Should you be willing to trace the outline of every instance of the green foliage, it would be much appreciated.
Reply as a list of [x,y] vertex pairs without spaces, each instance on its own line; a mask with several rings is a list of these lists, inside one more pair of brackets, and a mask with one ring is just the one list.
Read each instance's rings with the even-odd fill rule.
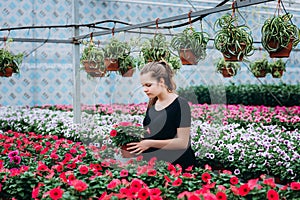
[[[241,68],[240,64],[237,62],[229,62],[224,60],[224,58],[220,58],[216,64],[216,70],[220,73],[222,73],[222,70],[225,69],[227,70],[230,75],[235,76],[237,73]],[[230,69],[232,70],[229,70]]]
[[125,145],[131,142],[137,142],[141,140],[143,136],[147,133],[145,129],[141,126],[133,125],[134,124],[126,126],[119,125],[114,129],[110,132],[112,141],[116,146],[120,146]]
[[250,63],[250,69],[252,73],[256,76],[259,75],[262,70],[266,72],[266,73],[270,73],[271,71],[271,70],[270,66],[266,57],[256,60],[255,61]]
[[[254,85],[250,84],[238,85],[230,84],[232,85],[220,86],[219,85],[207,87],[202,85],[198,86],[192,86],[185,88],[178,88],[178,94],[185,97],[185,98],[194,103],[205,104],[203,103],[211,104],[212,97],[218,101],[213,103],[239,104],[248,105],[253,105],[278,106],[289,106],[300,105],[300,85],[288,85],[283,83],[276,85],[269,84],[263,85]],[[193,97],[192,93],[197,98],[191,98]],[[224,94],[226,91],[226,95]]]
[[[276,52],[281,49],[287,47],[291,38],[293,41],[293,46],[295,47],[299,42],[300,41],[299,36],[300,31],[297,27],[297,26],[293,24],[291,20],[293,16],[291,16],[293,15],[288,13],[283,15],[275,16],[266,20],[263,25],[261,30],[262,34],[262,38],[261,39],[263,47],[269,52]],[[270,45],[271,41],[278,45]]]
[[[215,48],[221,52],[222,52],[225,57],[229,58],[233,56],[237,56],[238,60],[241,56],[249,56],[253,54],[253,39],[250,33],[249,32],[250,30],[248,26],[242,25],[240,26],[236,25],[238,20],[237,17],[234,17],[229,14],[224,14],[221,18],[217,19],[214,25],[214,29],[219,28],[221,29],[216,32],[214,43]],[[241,45],[245,45],[245,48],[241,46]]]
[[205,59],[206,55],[206,50],[207,44],[209,40],[209,35],[205,32],[198,32],[192,27],[187,27],[187,28],[183,30],[184,31],[175,35],[174,35],[171,41],[171,47],[175,50],[179,52],[182,49],[191,49],[197,59],[197,61]]
[[175,56],[172,56],[169,47],[170,44],[167,40],[166,36],[160,33],[153,35],[153,38],[148,38],[141,44],[141,48],[140,55],[141,60],[139,64],[140,67],[149,62],[154,61],[160,61],[162,60],[168,63],[170,66],[175,72],[181,68],[181,63],[179,58]]
[[123,60],[128,56],[129,56],[131,48],[129,44],[127,42],[123,42],[119,40],[118,39],[113,37],[113,38],[110,39],[109,43],[105,45],[103,49],[105,59],[106,58],[114,58],[119,60]]
[[103,63],[104,55],[104,54],[101,48],[97,47],[96,47],[94,43],[91,42],[86,45],[86,46],[83,50],[80,60],[81,62],[85,60],[93,61],[97,62],[102,61]]

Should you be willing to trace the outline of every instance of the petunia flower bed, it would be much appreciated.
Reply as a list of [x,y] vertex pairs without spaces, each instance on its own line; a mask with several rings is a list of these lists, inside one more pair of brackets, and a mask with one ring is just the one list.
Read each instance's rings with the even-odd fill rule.
[[[139,157],[127,162],[119,162],[118,157],[119,152],[112,144],[110,133],[116,123],[123,122],[142,123],[143,114],[136,107],[133,114],[119,106],[107,106],[103,109],[99,106],[100,114],[96,110],[82,113],[82,125],[73,125],[73,115],[70,107],[64,107],[47,109],[19,107],[0,107],[1,142],[1,176],[2,180],[0,197],[22,199],[26,193],[29,200],[33,194],[37,195],[35,199],[73,199],[81,196],[82,199],[117,198],[130,194],[133,198],[156,199],[196,198],[241,199],[269,199],[284,198],[289,199],[298,198],[299,180],[299,154],[300,150],[298,146],[299,136],[297,116],[299,111],[298,107],[288,108],[279,108],[229,106],[225,107],[213,105],[192,105],[192,145],[200,162],[201,168],[195,168],[187,173],[183,172],[176,166],[171,166],[166,163],[146,163]],[[262,116],[257,123],[243,119],[244,113],[242,109],[251,110],[252,115],[261,115],[276,119],[281,116],[281,121],[264,122]],[[133,192],[131,186],[140,184],[141,193]],[[281,179],[280,185],[273,186],[275,179]],[[29,190],[22,185],[30,185]],[[14,131],[5,132],[11,129]]]
[[[268,178],[263,175],[254,179],[243,181],[229,171],[213,172],[207,164],[204,168],[191,168],[184,172],[180,167],[165,163],[152,160],[147,163],[138,158],[130,160],[126,163],[122,163],[116,160],[106,158],[101,156],[107,150],[84,145],[79,142],[75,142],[65,139],[60,139],[56,136],[44,136],[33,133],[21,133],[9,131],[0,134],[1,164],[0,168],[1,182],[1,190],[0,197],[4,199],[115,199],[124,199],[128,198],[137,199],[275,199],[284,198],[288,199],[299,198],[300,182],[294,181],[287,185],[276,185],[273,178]],[[19,156],[21,160],[12,161],[11,157]]]

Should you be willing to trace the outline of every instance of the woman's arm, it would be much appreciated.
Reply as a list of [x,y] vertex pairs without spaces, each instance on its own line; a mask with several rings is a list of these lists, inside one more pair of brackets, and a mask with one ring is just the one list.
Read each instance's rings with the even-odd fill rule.
[[166,149],[168,150],[185,149],[188,147],[190,135],[190,127],[187,127],[183,128],[178,128],[177,131],[177,137],[173,138],[174,139],[160,140],[147,139],[140,141],[142,142],[134,143],[130,143],[127,145],[131,147],[126,148],[132,153],[140,154],[146,150],[152,147],[153,148]]

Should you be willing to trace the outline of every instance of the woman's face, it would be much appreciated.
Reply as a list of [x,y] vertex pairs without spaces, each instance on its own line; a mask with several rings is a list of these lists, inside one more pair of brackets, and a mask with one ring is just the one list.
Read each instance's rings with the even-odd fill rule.
[[144,91],[149,98],[153,98],[161,94],[162,90],[163,87],[161,86],[163,85],[162,82],[158,82],[155,78],[152,77],[150,72],[143,74],[140,76],[140,80]]

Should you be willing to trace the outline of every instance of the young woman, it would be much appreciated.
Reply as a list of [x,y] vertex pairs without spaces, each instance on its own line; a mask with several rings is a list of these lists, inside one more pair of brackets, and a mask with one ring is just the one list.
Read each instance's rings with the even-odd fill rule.
[[145,136],[141,142],[135,143],[129,143],[130,147],[128,149],[131,153],[142,154],[145,160],[149,160],[153,157],[155,157],[159,160],[163,160],[175,164],[180,164],[183,169],[185,169],[190,166],[195,166],[196,164],[195,154],[191,147],[190,138],[191,114],[190,108],[188,102],[183,98],[178,96],[175,92],[176,86],[173,80],[174,73],[166,62],[152,62],[145,65],[140,72],[140,78],[144,91],[149,98],[149,103],[143,123],[144,127],[149,130],[149,134]]

